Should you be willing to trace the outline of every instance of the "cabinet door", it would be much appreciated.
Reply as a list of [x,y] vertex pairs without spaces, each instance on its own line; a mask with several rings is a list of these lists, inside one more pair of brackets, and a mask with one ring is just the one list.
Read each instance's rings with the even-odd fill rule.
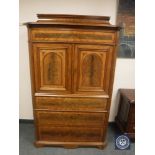
[[70,74],[71,70],[71,55],[72,49],[71,51],[72,46],[67,44],[57,44],[39,43],[34,43],[33,47],[34,57],[34,67],[35,77],[34,75],[35,81],[35,87],[36,91],[42,92],[40,91],[47,92],[57,92],[66,93],[68,92],[69,94],[71,87],[71,78]]
[[103,92],[106,94],[108,94],[108,90],[110,82],[110,75],[112,64],[112,60],[113,48],[112,46],[94,45],[75,45],[75,52],[74,56],[75,56],[74,60],[76,60],[74,64],[74,91],[77,93],[86,93],[84,92],[90,93],[88,92],[92,93],[94,92],[99,94],[103,94]]

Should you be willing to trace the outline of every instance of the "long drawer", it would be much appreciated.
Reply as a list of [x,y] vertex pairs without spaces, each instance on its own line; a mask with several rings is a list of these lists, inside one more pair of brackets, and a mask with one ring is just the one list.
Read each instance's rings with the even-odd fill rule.
[[74,127],[39,127],[39,140],[45,141],[62,142],[95,142],[102,141],[105,131],[104,133],[105,128],[94,128]]
[[58,97],[36,97],[35,100],[35,109],[48,109],[54,111],[106,111],[107,109],[107,99],[101,98],[72,98],[66,97],[68,98]]
[[37,120],[37,124],[40,126],[44,127],[49,126],[60,126],[64,127],[65,126],[69,127],[70,126],[74,126],[97,127],[103,127],[104,124],[106,120],[107,113],[101,113],[79,112],[60,112],[42,111],[35,111],[36,116]]
[[37,29],[32,29],[31,37],[32,41],[51,42],[59,42],[76,43],[96,43],[107,43],[114,44],[115,42],[115,34],[114,32],[102,31],[95,31],[75,30],[70,30],[72,29],[67,30],[67,29],[65,30],[45,28],[35,28]]

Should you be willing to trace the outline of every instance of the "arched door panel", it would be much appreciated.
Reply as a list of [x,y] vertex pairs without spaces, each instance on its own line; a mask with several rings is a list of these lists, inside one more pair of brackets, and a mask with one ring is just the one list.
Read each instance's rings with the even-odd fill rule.
[[77,93],[81,93],[98,92],[102,94],[103,94],[104,91],[107,95],[110,82],[109,80],[111,75],[110,74],[111,67],[112,63],[112,54],[113,50],[112,46],[94,45],[76,45],[75,48],[75,56],[76,58],[74,68],[75,69],[74,76],[74,83],[76,83],[77,84],[74,90]]
[[71,65],[71,49],[71,45],[61,44],[38,44],[40,43],[33,45],[34,51],[34,64],[36,72],[35,73],[35,83],[36,91],[47,91],[51,92],[60,91],[68,92],[71,91],[71,79],[70,75],[71,69],[70,71]]

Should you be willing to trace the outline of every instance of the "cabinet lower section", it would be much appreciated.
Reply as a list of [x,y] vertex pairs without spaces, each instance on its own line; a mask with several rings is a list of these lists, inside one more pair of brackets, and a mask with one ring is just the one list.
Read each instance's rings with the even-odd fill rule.
[[35,120],[36,130],[36,143],[35,141],[36,146],[62,146],[66,148],[72,148],[82,146],[92,146],[100,148],[104,148],[106,144],[105,142],[106,132],[108,117],[107,104],[108,100],[104,98],[71,98],[51,97],[36,97],[35,101],[36,109],[34,109]]

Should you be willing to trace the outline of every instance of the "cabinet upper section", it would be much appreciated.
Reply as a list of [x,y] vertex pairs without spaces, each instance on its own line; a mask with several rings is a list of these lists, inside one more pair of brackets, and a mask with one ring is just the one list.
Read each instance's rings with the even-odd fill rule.
[[111,93],[111,84],[113,80],[114,69],[116,54],[116,47],[118,39],[118,33],[119,27],[110,25],[109,20],[111,18],[104,16],[94,16],[72,15],[38,14],[38,21],[29,23],[27,23],[28,29],[28,34],[31,59],[32,63],[32,67],[34,71],[33,75],[34,85],[34,93],[49,93],[53,95],[56,94],[84,94],[103,95],[109,97]]
[[35,22],[29,22],[25,24],[29,27],[51,27],[58,26],[62,27],[63,26],[68,27],[83,28],[104,29],[115,30],[119,30],[120,28],[120,27],[113,25],[112,25],[109,23],[110,17],[106,16],[97,16],[79,15],[75,15],[57,14],[37,14],[38,20]]

